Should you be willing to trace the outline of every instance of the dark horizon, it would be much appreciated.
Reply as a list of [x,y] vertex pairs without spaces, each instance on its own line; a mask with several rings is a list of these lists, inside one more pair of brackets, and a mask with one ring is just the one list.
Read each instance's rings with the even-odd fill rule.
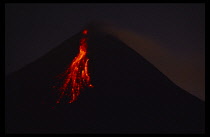
[[26,3],[7,3],[5,6],[5,76],[23,67],[27,64],[34,61],[54,48],[62,42],[75,34],[84,26],[90,22],[96,20],[100,20],[115,24],[116,26],[128,29],[141,35],[149,36],[150,38],[161,42],[163,47],[174,51],[174,53],[184,55],[186,59],[190,60],[191,57],[195,57],[199,60],[204,60],[205,46],[205,3],[199,3],[152,3],[143,3],[135,4],[127,3],[115,4],[107,3],[101,4],[97,3],[93,4],[46,4],[36,3],[32,4]]

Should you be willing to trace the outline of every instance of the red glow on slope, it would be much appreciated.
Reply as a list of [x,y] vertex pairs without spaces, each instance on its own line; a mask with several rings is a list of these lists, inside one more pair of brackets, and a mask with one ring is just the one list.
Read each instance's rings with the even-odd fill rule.
[[84,29],[82,33],[85,35],[87,35],[88,32],[85,28],[85,31]]
[[[79,53],[73,60],[69,67],[68,68],[65,72],[65,77],[64,81],[62,85],[59,89],[60,92],[61,90],[60,96],[56,103],[60,103],[61,98],[65,97],[63,96],[67,96],[70,98],[69,103],[75,102],[80,94],[81,90],[85,88],[86,87],[93,87],[91,83],[90,85],[90,77],[88,71],[88,62],[89,60],[86,55],[87,55],[87,38],[85,37],[83,38],[81,38],[80,42]],[[86,35],[87,35],[88,31],[86,30],[85,29],[82,33]]]

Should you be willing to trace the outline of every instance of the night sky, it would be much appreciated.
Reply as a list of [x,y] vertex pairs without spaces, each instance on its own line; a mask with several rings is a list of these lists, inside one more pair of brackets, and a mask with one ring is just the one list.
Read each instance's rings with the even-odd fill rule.
[[64,41],[80,31],[82,27],[92,21],[105,21],[119,27],[127,29],[141,35],[147,36],[151,39],[160,42],[162,47],[174,52],[177,56],[183,56],[190,61],[195,60],[196,57],[197,62],[202,62],[200,67],[204,69],[205,37],[205,4],[201,3],[186,3],[181,4],[177,3],[165,4],[140,4],[131,4],[127,3],[115,4],[108,3],[100,4],[58,4],[60,3],[52,4],[41,4],[37,3],[31,4],[21,4],[9,3],[5,5],[5,69],[6,76],[7,75],[23,67],[27,64],[34,61]]

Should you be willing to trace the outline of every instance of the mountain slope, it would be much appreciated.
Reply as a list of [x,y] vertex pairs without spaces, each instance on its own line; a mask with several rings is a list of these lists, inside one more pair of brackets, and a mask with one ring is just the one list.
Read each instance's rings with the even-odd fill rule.
[[178,87],[151,64],[141,56],[114,37],[90,28],[88,36],[88,45],[89,69],[92,83],[94,88],[87,89],[81,93],[78,100],[70,104],[55,104],[57,97],[57,93],[52,87],[58,82],[57,75],[63,72],[77,54],[79,49],[79,39],[82,37],[80,33],[67,40],[47,54],[41,58],[6,78],[6,132],[13,133],[204,133],[205,113],[205,103]]

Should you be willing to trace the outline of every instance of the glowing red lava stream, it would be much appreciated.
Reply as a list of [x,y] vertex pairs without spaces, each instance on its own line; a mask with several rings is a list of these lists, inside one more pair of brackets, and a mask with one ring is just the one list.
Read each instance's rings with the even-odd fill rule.
[[[93,87],[91,83],[90,85],[90,77],[88,71],[88,62],[89,60],[86,55],[87,55],[87,39],[88,38],[84,37],[80,39],[80,41],[79,54],[74,58],[72,62],[67,69],[64,74],[65,78],[63,83],[61,87],[59,88],[60,94],[60,96],[56,103],[60,103],[62,97],[67,96],[70,98],[69,103],[75,102],[80,94],[81,90],[85,88],[86,87]],[[88,31],[89,30],[83,30],[83,35],[87,35]]]

